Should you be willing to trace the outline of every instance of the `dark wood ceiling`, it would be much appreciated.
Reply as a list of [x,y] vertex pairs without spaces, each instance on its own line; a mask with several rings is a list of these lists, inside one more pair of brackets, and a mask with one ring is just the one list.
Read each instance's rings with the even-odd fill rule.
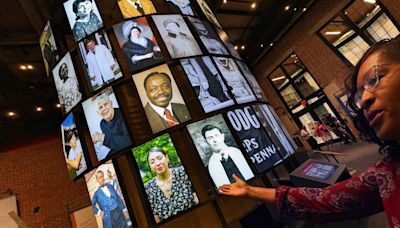
[[[2,2],[0,24],[0,150],[6,142],[15,141],[23,141],[29,137],[31,137],[57,130],[62,118],[61,111],[55,106],[58,102],[56,90],[52,78],[47,78],[39,46],[39,37],[48,19],[56,17],[58,24],[52,26],[62,27],[67,35],[63,38],[72,41],[67,20],[62,7],[62,1],[50,0],[17,0]],[[239,47],[238,51],[248,63],[253,63],[268,51],[270,43],[277,43],[286,30],[305,13],[304,8],[309,8],[314,0],[227,0],[227,4],[221,0],[208,0],[211,9],[215,12],[218,19],[230,38],[231,42]],[[113,8],[114,0],[97,0],[99,7],[105,18],[114,16]],[[34,70],[21,70],[20,65],[32,65]],[[35,110],[37,106],[44,108],[39,112]],[[252,2],[256,2],[256,8],[251,8]],[[8,112],[14,112],[16,116],[9,116]],[[284,10],[286,6],[290,6],[288,10]],[[246,47],[242,50],[242,45]]]

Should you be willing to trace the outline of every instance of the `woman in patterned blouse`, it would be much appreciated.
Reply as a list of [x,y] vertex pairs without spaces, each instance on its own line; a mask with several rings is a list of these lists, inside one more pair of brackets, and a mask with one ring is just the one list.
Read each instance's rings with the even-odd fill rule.
[[158,147],[152,147],[148,154],[148,161],[151,169],[156,175],[153,179],[149,181],[145,188],[155,219],[157,223],[161,221],[188,209],[195,205],[199,202],[196,194],[189,179],[187,174],[182,166],[171,168],[169,166],[169,159],[165,151]]
[[220,186],[221,194],[240,197],[245,197],[263,201],[277,206],[279,212],[284,217],[307,220],[317,222],[325,222],[359,218],[371,215],[384,210],[387,216],[390,226],[396,228],[400,227],[400,148],[398,142],[400,138],[400,36],[391,40],[383,40],[371,46],[358,63],[353,74],[348,82],[349,94],[349,105],[356,114],[354,121],[356,126],[366,139],[379,144],[383,150],[388,152],[388,156],[371,167],[365,172],[360,175],[325,188],[294,188],[286,186],[280,186],[276,189],[253,187],[236,177],[236,183]]

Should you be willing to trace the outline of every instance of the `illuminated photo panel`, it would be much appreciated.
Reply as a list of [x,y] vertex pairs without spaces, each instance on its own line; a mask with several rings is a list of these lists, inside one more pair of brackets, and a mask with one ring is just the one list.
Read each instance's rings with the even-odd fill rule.
[[124,18],[129,18],[142,16],[156,13],[156,10],[151,0],[118,0],[118,5],[122,14]]
[[227,112],[227,116],[229,120],[231,125],[235,131],[235,134],[241,139],[243,147],[245,147],[247,155],[255,166],[259,173],[266,171],[271,168],[280,163],[282,159],[278,151],[277,146],[273,143],[261,124],[252,108],[248,106],[247,107],[235,109]]
[[253,90],[258,99],[262,101],[267,101],[267,99],[259,84],[254,76],[249,69],[246,64],[240,61],[236,61],[237,64],[243,73],[249,84]]
[[84,175],[93,210],[96,217],[97,224],[99,228],[128,228],[133,227],[132,221],[125,203],[126,201],[122,192],[120,184],[114,167],[111,160],[110,160],[96,168]]
[[178,125],[191,119],[191,117],[187,107],[177,86],[170,70],[167,64],[164,64],[139,73],[132,76],[139,94],[143,106],[149,123],[153,132],[153,134]]
[[197,34],[200,38],[204,46],[205,46],[209,53],[213,54],[228,55],[229,55],[228,51],[226,49],[220,39],[218,35],[213,29],[210,23],[196,19],[198,18],[189,17],[189,19],[192,25],[195,29]]
[[122,22],[113,26],[114,31],[121,49],[124,54],[130,71],[135,72],[139,71],[143,69],[163,62],[163,56],[151,29],[145,17],[141,17],[139,18]]
[[228,49],[232,56],[236,58],[241,60],[242,59],[239,54],[235,49],[233,45],[229,42],[229,38],[225,31],[221,30],[222,29],[217,29],[218,34],[220,38],[224,43],[225,45]]
[[216,187],[226,184],[233,183],[236,182],[232,176],[234,174],[241,179],[248,180],[254,177],[254,175],[250,167],[239,148],[224,120],[223,116],[221,114],[193,123],[187,126],[189,132],[203,163],[211,177]]
[[82,98],[82,94],[79,90],[79,85],[70,53],[68,52],[59,62],[52,71],[53,75],[54,81],[58,95],[59,101],[64,112],[65,113],[69,112],[70,110],[80,102]]
[[85,116],[89,129],[97,158],[100,161],[125,149],[132,144],[128,130],[123,119],[123,117],[114,93],[110,86],[99,93],[83,102],[82,104]]
[[174,146],[169,134],[164,134],[135,148],[132,150],[139,169],[148,200],[150,204],[155,220],[158,223],[189,209],[199,203],[199,200],[188,175],[185,170]]
[[238,103],[244,103],[256,100],[256,98],[251,89],[249,85],[240,71],[233,58],[219,57],[213,57],[216,64],[222,75],[230,88],[231,86],[231,91],[235,98]]
[[222,79],[211,59],[209,56],[200,57],[185,59],[181,59],[181,63],[188,78],[203,108],[206,113],[210,112],[230,106],[235,104],[233,100],[228,93],[228,89]]
[[103,27],[103,22],[97,7],[95,0],[69,0],[64,3],[64,8],[67,15],[68,19],[75,41],[79,41],[87,36],[92,34],[98,30]]
[[158,29],[172,59],[195,56],[203,54],[201,50],[181,15],[153,15],[152,17]]
[[195,14],[195,12],[191,6],[191,0],[163,0],[164,2],[164,4],[166,4],[169,10],[169,12],[174,13],[187,15],[194,16]]
[[49,76],[51,71],[55,66],[59,58],[57,47],[53,33],[50,25],[50,21],[48,21],[40,37],[39,41],[42,54],[44,62],[47,75],[48,76]]
[[197,0],[197,2],[205,15],[209,21],[213,23],[213,24],[219,28],[222,28],[219,22],[208,5],[204,0]]
[[109,39],[105,31],[98,32],[93,35],[86,38],[82,41],[78,43],[79,50],[86,70],[87,82],[88,80],[91,90],[93,91],[97,90],[116,80],[117,79],[122,77],[123,75],[114,52]]
[[61,130],[63,150],[68,170],[70,179],[74,179],[81,174],[87,169],[87,166],[84,153],[79,135],[76,126],[73,111],[67,115],[65,119],[61,125]]

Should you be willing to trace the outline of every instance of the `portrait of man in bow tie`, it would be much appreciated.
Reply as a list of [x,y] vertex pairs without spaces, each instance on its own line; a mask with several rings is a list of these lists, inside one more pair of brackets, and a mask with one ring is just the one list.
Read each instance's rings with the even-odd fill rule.
[[119,7],[124,18],[129,18],[152,14],[156,13],[156,10],[151,0],[119,0],[118,3]]
[[173,79],[167,65],[164,64],[133,76],[136,86],[138,89],[146,115],[151,127],[153,133],[156,133],[171,127],[178,125],[191,119],[191,116]]

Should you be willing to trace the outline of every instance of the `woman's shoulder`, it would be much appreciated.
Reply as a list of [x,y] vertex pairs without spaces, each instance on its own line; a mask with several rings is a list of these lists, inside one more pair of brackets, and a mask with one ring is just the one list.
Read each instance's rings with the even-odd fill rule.
[[156,187],[155,177],[153,177],[145,186],[145,188],[146,190],[154,188],[155,185]]

